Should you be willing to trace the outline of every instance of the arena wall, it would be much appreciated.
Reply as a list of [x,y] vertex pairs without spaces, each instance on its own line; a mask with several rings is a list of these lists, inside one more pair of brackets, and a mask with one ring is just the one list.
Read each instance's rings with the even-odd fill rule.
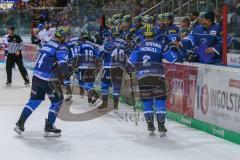
[[[168,111],[167,115],[169,119],[176,121],[183,124],[203,131],[224,139],[240,144],[240,80],[239,76],[240,72],[238,68],[192,63],[174,64],[165,63],[166,73],[166,79],[169,85],[169,89],[170,89],[167,101],[167,107]],[[37,56],[36,52],[37,48],[33,45],[25,45],[23,53],[24,53],[24,61],[27,68],[32,69]],[[125,80],[122,92],[122,101],[131,104],[133,100],[133,97],[130,90],[131,86],[130,78],[127,74]],[[134,95],[136,103],[135,104],[139,110],[143,109],[139,100],[138,95]],[[4,60],[3,53],[0,51],[0,60]]]

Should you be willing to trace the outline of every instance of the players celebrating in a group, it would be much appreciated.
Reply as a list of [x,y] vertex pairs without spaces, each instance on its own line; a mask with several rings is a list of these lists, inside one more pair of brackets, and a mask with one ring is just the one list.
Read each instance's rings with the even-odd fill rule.
[[[125,72],[130,75],[132,83],[132,78],[136,79],[137,85],[128,88],[138,88],[138,94],[144,109],[144,114],[147,124],[148,129],[152,135],[155,131],[154,120],[156,115],[158,130],[162,137],[167,131],[165,126],[166,112],[167,85],[165,78],[165,71],[163,63],[163,58],[172,63],[181,61],[190,55],[188,50],[192,49],[191,54],[196,47],[197,59],[210,63],[218,62],[221,48],[219,34],[220,34],[218,26],[214,24],[214,15],[209,12],[204,15],[203,25],[199,25],[189,34],[188,27],[181,30],[173,23],[174,18],[172,14],[159,14],[156,19],[157,25],[154,24],[154,17],[147,15],[143,17],[139,16],[132,19],[130,15],[124,16],[120,14],[115,15],[108,19],[108,25],[102,30],[101,37],[102,47],[95,43],[87,30],[77,37],[66,39],[70,32],[65,28],[58,28],[55,35],[55,39],[48,42],[42,46],[38,53],[39,54],[34,71],[32,85],[31,98],[24,108],[22,113],[15,127],[15,131],[21,135],[24,130],[24,125],[27,119],[40,104],[44,99],[46,93],[49,97],[51,104],[45,127],[45,136],[60,136],[61,130],[54,128],[55,121],[63,101],[63,95],[61,85],[66,86],[68,96],[66,100],[71,100],[72,96],[70,77],[72,75],[76,76],[73,81],[77,80],[81,89],[80,94],[88,93],[88,104],[94,104],[98,99],[100,93],[102,102],[98,107],[100,110],[108,108],[108,100],[109,94],[113,94],[113,109],[119,109],[118,105]],[[101,86],[96,86],[101,89],[98,93],[94,85],[97,75],[100,75]],[[200,38],[205,38],[205,41],[198,39],[201,32]],[[112,86],[112,92],[108,89]],[[205,54],[202,57],[200,53]]]

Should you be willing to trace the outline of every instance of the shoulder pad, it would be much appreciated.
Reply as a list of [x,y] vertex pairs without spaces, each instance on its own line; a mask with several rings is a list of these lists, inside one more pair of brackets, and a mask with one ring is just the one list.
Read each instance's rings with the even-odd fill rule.
[[108,43],[104,45],[104,50],[109,51],[110,51],[116,48],[115,44],[112,42]]

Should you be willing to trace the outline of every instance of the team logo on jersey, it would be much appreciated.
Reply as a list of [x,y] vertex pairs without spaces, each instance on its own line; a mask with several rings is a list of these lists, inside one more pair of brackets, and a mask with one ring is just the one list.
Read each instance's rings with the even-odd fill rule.
[[210,35],[216,35],[218,33],[215,31],[210,31]]
[[207,43],[207,39],[205,38],[201,38],[200,40],[201,44],[206,44]]

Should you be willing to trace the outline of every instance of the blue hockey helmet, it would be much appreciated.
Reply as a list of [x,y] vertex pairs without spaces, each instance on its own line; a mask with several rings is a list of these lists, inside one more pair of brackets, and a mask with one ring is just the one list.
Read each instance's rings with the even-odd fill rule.
[[68,33],[67,29],[63,27],[59,27],[59,29],[58,27],[55,33],[55,37],[58,38],[66,38],[67,37],[67,33]]
[[38,29],[39,30],[40,30],[44,29],[44,25],[41,23],[39,23],[37,27]]

